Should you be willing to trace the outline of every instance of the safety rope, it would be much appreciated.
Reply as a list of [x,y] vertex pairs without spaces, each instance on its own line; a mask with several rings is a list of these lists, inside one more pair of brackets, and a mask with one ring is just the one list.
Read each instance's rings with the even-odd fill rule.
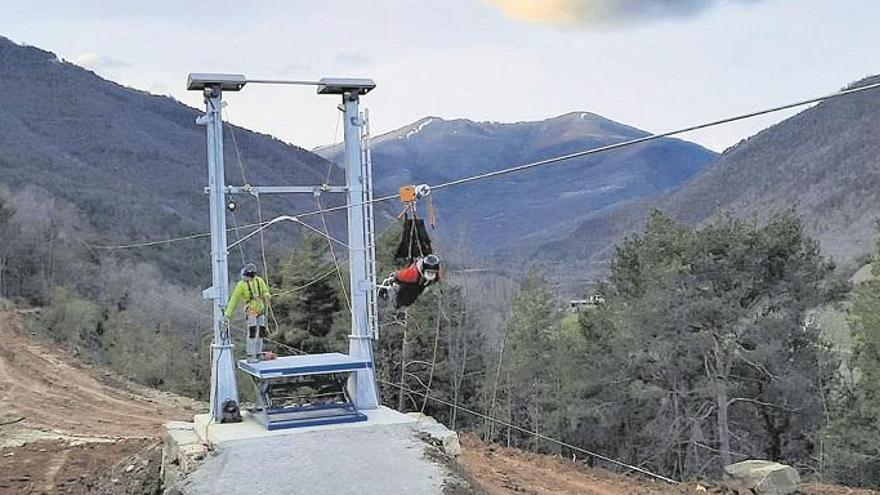
[[[249,183],[246,176],[245,168],[234,130],[234,126],[230,124],[227,125],[236,156],[243,184],[248,187]],[[263,277],[267,284],[270,280],[266,252],[264,233],[260,228],[259,233]],[[242,243],[242,238],[239,233],[234,211],[233,210],[232,217],[236,234],[238,238],[234,245],[237,246],[242,258],[242,263],[244,266],[245,260]],[[272,306],[271,297],[266,300],[266,310],[275,326],[275,332],[278,332],[279,324]],[[263,224],[262,207],[259,193],[252,194],[256,200],[258,219],[258,224]],[[227,110],[227,122],[229,119],[229,113]]]
[[246,226],[242,226],[242,228],[248,227],[259,226],[259,227],[245,235],[238,241],[226,247],[229,249],[234,247],[239,243],[245,241],[258,234],[263,230],[276,223],[283,221],[289,221],[300,225],[323,237],[325,237],[329,240],[348,248],[349,246],[347,243],[332,236],[304,222],[295,216],[285,215],[281,215],[261,224],[251,224]]
[[[267,284],[270,279],[268,264],[266,254],[265,239],[263,230],[260,230],[259,234],[261,254],[261,259],[263,267],[264,279],[266,280]],[[267,308],[267,312],[270,316],[275,328],[274,329],[277,334],[280,325],[274,312],[274,310],[270,296],[266,302]],[[257,204],[258,221],[262,223],[263,219],[260,195],[256,194],[255,196]]]
[[440,315],[442,308],[442,290],[438,291],[437,302],[438,313],[437,313],[432,357],[428,381],[426,387],[425,396],[420,411],[421,415],[424,416],[424,412],[428,401],[427,397],[431,390],[437,358],[438,346],[441,326],[440,323],[441,320]]
[[236,216],[234,211],[231,211],[231,216],[233,224],[233,228],[237,239],[236,245],[239,252],[242,265],[243,267],[246,263],[246,261],[242,244],[240,231],[238,226]]
[[[243,185],[244,184],[248,184],[243,162],[232,125],[227,125],[237,159]],[[237,245],[243,267],[246,263],[243,247],[241,244],[241,236],[234,210],[231,210],[231,215],[233,223],[233,228],[238,240]],[[229,119],[229,114],[227,109],[227,122]]]
[[[329,142],[334,143],[338,142],[337,141],[339,128],[342,118],[342,113],[341,111],[337,113],[337,118],[332,140]],[[326,175],[325,184],[330,184],[332,170],[334,165],[334,162],[328,158],[328,167]]]
[[[328,241],[328,244],[340,285],[340,289],[343,293],[344,299],[350,313],[352,312],[352,305],[343,277],[338,258],[333,245],[330,241],[331,238],[325,216],[324,217],[323,212],[320,216],[325,235]],[[322,211],[323,209],[320,199],[320,196],[316,195],[315,198],[318,209]],[[354,314],[351,314],[352,319],[356,317]]]
[[411,224],[410,243],[408,251],[409,258],[410,262],[414,261],[412,246],[414,239],[419,252],[419,258],[424,257],[420,235],[417,224],[417,214],[415,209],[415,205],[413,205],[413,216]]
[[234,150],[236,154],[238,164],[241,175],[242,183],[247,184],[249,183],[247,179],[243,162],[234,131],[234,127],[229,122],[229,113],[227,109],[226,113],[227,117],[227,125],[226,127],[229,131],[233,145]]

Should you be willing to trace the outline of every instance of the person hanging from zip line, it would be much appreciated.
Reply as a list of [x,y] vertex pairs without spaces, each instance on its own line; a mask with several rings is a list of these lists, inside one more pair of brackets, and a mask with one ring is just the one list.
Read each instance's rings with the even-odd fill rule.
[[390,274],[382,283],[379,289],[379,295],[387,300],[397,309],[413,304],[427,287],[440,282],[440,272],[441,262],[439,257],[433,253],[416,260],[408,266]]
[[270,352],[263,352],[263,339],[267,337],[266,315],[270,294],[268,286],[265,280],[257,274],[256,266],[252,263],[248,263],[241,269],[241,279],[236,285],[232,293],[224,313],[227,321],[231,318],[241,302],[244,302],[244,307],[247,323],[247,339],[246,343],[247,361],[252,363],[267,360],[275,359],[275,354]]

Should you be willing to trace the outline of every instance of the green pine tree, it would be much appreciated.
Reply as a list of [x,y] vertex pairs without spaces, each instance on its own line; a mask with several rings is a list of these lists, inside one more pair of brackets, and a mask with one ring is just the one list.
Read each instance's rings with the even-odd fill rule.
[[340,328],[334,322],[341,307],[338,288],[338,279],[333,262],[329,258],[329,251],[325,238],[309,233],[303,237],[297,249],[281,260],[278,269],[274,271],[272,283],[272,312],[279,325],[271,337],[285,344],[309,353],[316,353],[340,350],[346,342]]

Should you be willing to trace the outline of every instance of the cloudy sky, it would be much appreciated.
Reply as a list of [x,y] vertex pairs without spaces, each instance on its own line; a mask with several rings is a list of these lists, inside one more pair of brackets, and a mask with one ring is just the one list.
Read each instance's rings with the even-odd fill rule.
[[[122,84],[173,96],[193,106],[201,106],[200,95],[184,91],[187,72],[237,72],[253,78],[316,79],[323,76],[357,76],[374,78],[380,86],[365,99],[371,110],[374,133],[391,130],[426,116],[509,122],[541,119],[573,111],[590,111],[655,132],[834,91],[845,84],[880,71],[879,1],[871,0],[373,0],[366,1],[312,0],[212,1],[152,0],[148,2],[43,0],[38,2],[0,0],[0,34],[18,42],[39,46]],[[334,140],[337,118],[333,98],[315,96],[313,88],[252,87],[229,97],[228,117],[234,122],[309,148]],[[782,118],[774,116],[686,136],[718,151]]]

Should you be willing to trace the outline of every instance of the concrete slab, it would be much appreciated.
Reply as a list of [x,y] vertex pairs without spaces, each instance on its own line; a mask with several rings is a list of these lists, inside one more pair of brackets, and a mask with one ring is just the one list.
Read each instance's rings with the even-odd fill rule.
[[361,410],[367,417],[368,421],[327,425],[271,431],[266,430],[254,417],[247,412],[242,413],[242,423],[218,424],[211,423],[211,418],[209,414],[196,415],[194,419],[195,431],[201,439],[215,446],[221,446],[227,442],[243,440],[305,434],[309,432],[320,431],[346,430],[388,425],[409,424],[416,423],[417,419],[381,405],[378,409],[370,410]]
[[221,494],[226,495],[298,495],[383,494],[442,495],[445,486],[461,482],[444,463],[428,453],[429,446],[421,440],[418,422],[412,421],[381,424],[372,421],[356,426],[310,429],[281,435],[266,435],[244,439],[228,439],[203,462],[199,469],[174,486],[170,492],[191,495]]

